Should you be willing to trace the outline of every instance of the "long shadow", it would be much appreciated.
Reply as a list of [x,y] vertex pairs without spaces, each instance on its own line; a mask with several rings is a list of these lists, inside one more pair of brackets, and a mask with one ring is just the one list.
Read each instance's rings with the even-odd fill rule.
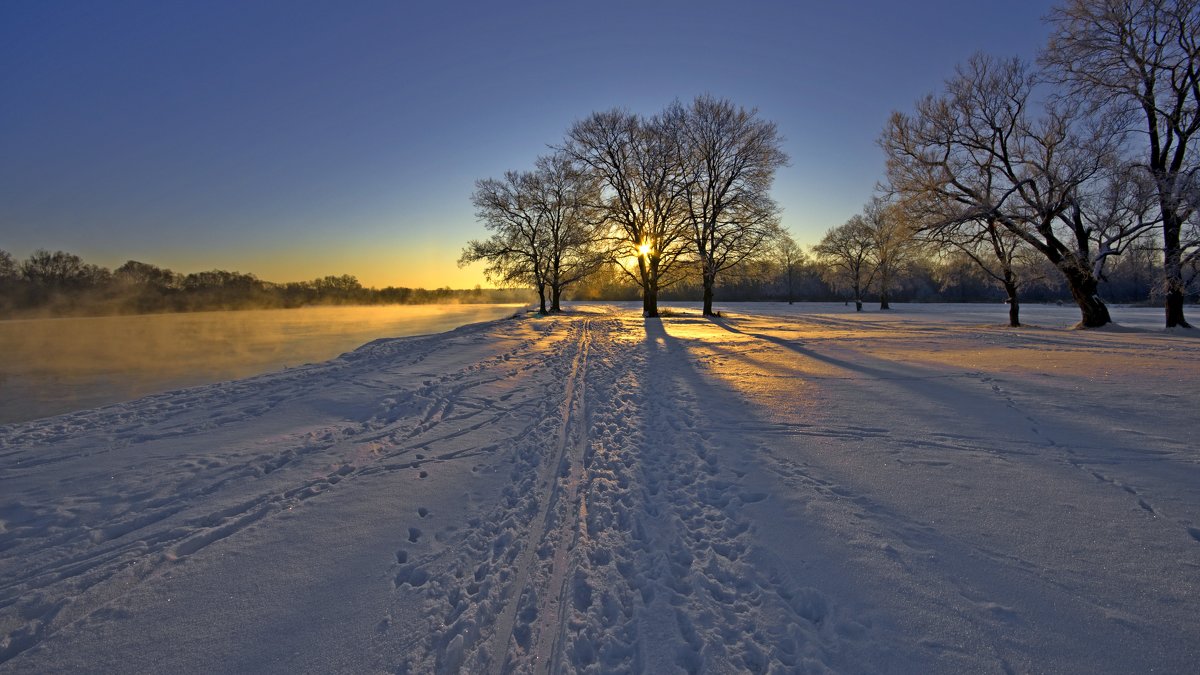
[[[1088,469],[1088,465],[1111,463],[1114,458],[1132,460],[1144,458],[1124,445],[1112,446],[1109,438],[1103,435],[1102,428],[1088,422],[1087,417],[1069,421],[1060,416],[1052,420],[1037,414],[1037,410],[1028,410],[1003,393],[983,393],[977,388],[963,386],[962,379],[977,380],[982,385],[991,379],[986,371],[967,369],[939,372],[898,362],[895,369],[878,368],[823,354],[792,341],[769,335],[741,330],[725,319],[711,318],[711,323],[730,333],[749,337],[782,347],[799,355],[902,388],[912,396],[909,403],[897,402],[912,408],[911,403],[922,400],[965,413],[973,409],[979,418],[992,421],[1000,417],[1015,415],[1018,419],[1013,427],[1003,427],[1008,432],[1020,427],[1028,427],[1034,435],[1027,440],[1036,445],[1036,439],[1042,439],[1046,451],[1060,453],[1060,458],[1080,469]],[[1189,461],[1181,462],[1176,458],[1166,458],[1179,473],[1200,475],[1200,468]],[[1063,404],[1072,403],[1068,396],[1059,395],[1053,399]],[[1135,473],[1135,482],[1143,480],[1140,474]],[[1127,471],[1134,466],[1123,461]],[[998,443],[1002,439],[994,437],[988,440]]]
[[[1019,565],[1009,564],[1010,558],[1003,549],[994,552],[983,538],[964,537],[960,531],[929,525],[929,513],[913,513],[904,498],[894,503],[885,492],[877,497],[865,484],[817,461],[815,476],[845,485],[871,521],[884,529],[892,537],[916,550],[936,550],[951,569],[969,570],[968,585],[993,597],[1033,607],[1029,599],[1043,594],[1058,595],[1064,587],[1071,596],[1070,586],[1060,586],[1057,575],[1032,577]],[[793,353],[875,379],[884,379],[911,393],[913,403],[920,399],[945,405],[952,414],[994,408],[1002,419],[1010,415],[1024,418],[1025,411],[1011,407],[1002,397],[942,378],[981,379],[974,374],[956,370],[945,374],[900,362],[900,370],[882,369],[816,352],[794,341],[740,329],[723,318],[708,320],[729,333],[749,337],[782,347]],[[1164,482],[1178,486],[1193,485],[1200,468],[1171,459],[1160,464],[1168,473],[1148,471],[1148,463],[1117,461],[1118,467],[1105,468],[1112,456],[1133,460],[1135,451],[1106,443],[1102,431],[1088,426],[1086,418],[1076,422],[1054,419],[1049,431],[1074,447],[1044,447],[1052,460],[1062,460],[1091,474],[1079,476],[1084,483],[1092,478],[1118,487],[1147,480],[1154,484]],[[718,404],[720,412],[745,421],[762,419],[732,386],[723,386],[690,367],[674,366],[696,388],[702,410]],[[1058,633],[1058,627],[1071,625],[1075,618],[1064,603],[1062,611],[1054,604],[1030,613],[1032,632],[1042,625]],[[666,333],[661,324],[647,327],[647,339],[662,343],[667,354],[687,348]],[[1092,641],[1102,642],[1116,633],[1102,628],[1087,631]],[[1181,658],[1178,649],[1165,647],[1177,633],[1155,644],[1173,659]],[[842,495],[837,486],[827,482],[828,487],[812,486],[815,491]],[[998,437],[979,439],[1000,451],[1005,443]],[[948,589],[965,581],[948,579],[942,582]],[[898,399],[894,405],[911,410],[910,402]],[[1140,502],[1142,508],[1156,514],[1148,502]],[[691,360],[683,357],[675,362],[690,366]],[[858,384],[868,389],[873,386],[869,380]],[[1188,494],[1191,490],[1175,488],[1173,492]],[[719,392],[706,400],[704,391]],[[939,379],[935,385],[921,380]],[[1025,464],[1026,458],[1011,458]],[[985,622],[979,629],[991,630]],[[736,356],[736,348],[725,352]],[[1189,528],[1192,539],[1200,540]],[[804,456],[802,445],[795,446]]]
[[[660,457],[653,470],[660,471],[668,507],[679,511],[663,521],[669,530],[658,532],[658,550],[680,546],[692,551],[698,562],[711,555],[707,550],[732,552],[732,559],[747,567],[732,581],[702,565],[671,565],[667,558],[663,580],[675,574],[689,585],[714,589],[712,598],[751,593],[812,641],[822,645],[821,652],[842,655],[829,664],[835,670],[862,670],[860,657],[869,663],[874,655],[857,652],[840,640],[819,634],[821,623],[851,616],[853,609],[874,606],[873,600],[862,592],[860,577],[845,572],[849,552],[842,544],[844,537],[825,523],[780,517],[774,504],[763,509],[755,503],[807,487],[832,502],[840,498],[830,492],[834,484],[779,456],[781,449],[769,430],[779,425],[765,417],[731,385],[704,376],[689,356],[687,343],[668,334],[661,319],[649,318],[644,321],[644,374],[648,402],[646,423],[648,447]],[[908,672],[920,671],[921,656],[916,652],[888,654]],[[671,418],[685,423],[674,431],[684,435],[656,448],[653,439],[674,433],[666,425]],[[698,523],[713,530],[697,541],[688,531]],[[801,570],[788,553],[802,549],[806,562]],[[680,591],[671,601],[692,604],[691,591]],[[731,625],[728,630],[754,632],[767,626],[737,627]],[[753,527],[758,534],[748,540],[740,534]],[[787,540],[789,546],[778,548],[764,543]],[[796,600],[801,597],[812,598],[811,606]],[[696,425],[685,424],[689,416]]]
[[[733,326],[725,319],[711,317],[710,322],[728,332],[764,341],[782,347],[802,356],[842,369],[864,375],[871,378],[895,383],[928,399],[950,405],[961,404],[967,396],[978,398],[977,393],[945,383],[940,386],[939,390],[947,392],[945,396],[930,397],[929,388],[917,386],[913,383],[935,379],[944,380],[969,376],[970,372],[964,373],[938,373],[909,366],[905,368],[910,372],[902,372],[874,367],[830,356],[805,347],[792,340],[788,340],[767,334],[747,332]],[[984,403],[993,404],[998,408],[1006,407],[1003,400],[989,401]]]
[[825,355],[804,347],[793,341],[765,334],[745,332],[729,324],[725,319],[713,317],[709,320],[715,325],[731,333],[745,336],[769,342],[793,351],[803,356],[840,368],[849,370],[881,379],[895,380],[899,377],[896,373],[855,363]]
[[[902,551],[936,551],[950,569],[971,570],[968,583],[985,595],[1018,605],[1026,596],[1018,590],[1029,581],[1024,573],[971,538],[962,538],[958,532],[929,525],[930,513],[912,511],[906,499],[897,500],[819,459],[829,447],[810,457],[805,440],[788,436],[789,440],[775,438],[768,429],[777,426],[734,386],[700,371],[688,355],[688,341],[670,336],[660,320],[645,320],[646,375],[668,386],[672,381],[685,385],[696,397],[693,406],[713,435],[709,442],[725,467],[749,471],[751,484],[766,485],[779,481],[785,490],[801,493],[798,498],[820,504],[818,512],[829,511],[831,519],[756,521],[762,537],[800,544],[810,563],[791,581],[817,588],[826,595],[831,607],[874,607],[898,619],[904,602],[896,597],[865,601],[854,587],[857,583],[878,593],[888,582],[878,566],[871,562],[861,566],[844,556],[853,555],[854,548],[843,549],[836,543],[848,536],[837,523],[864,519],[873,529],[885,532],[885,541]],[[914,390],[914,397],[929,398],[932,388],[904,382],[903,375],[820,354],[793,342],[742,330],[721,319],[711,322],[732,334],[742,335],[778,345],[795,353],[872,378],[886,377]],[[910,580],[914,587],[951,589],[962,581],[919,572]],[[921,672],[937,661],[937,655],[917,650],[900,657],[909,661],[901,671]],[[1035,625],[1066,625],[1053,612],[1036,616]],[[960,400],[969,393],[952,387],[944,389],[947,400]],[[879,636],[883,641],[912,638],[901,629],[898,636]],[[941,602],[946,613],[962,611],[951,601]],[[665,386],[649,395],[664,396],[674,394]],[[985,621],[974,628],[981,631],[990,630]],[[905,558],[905,564],[916,565],[917,558]],[[1051,583],[1043,591],[1056,593]],[[845,447],[859,451],[856,442]]]

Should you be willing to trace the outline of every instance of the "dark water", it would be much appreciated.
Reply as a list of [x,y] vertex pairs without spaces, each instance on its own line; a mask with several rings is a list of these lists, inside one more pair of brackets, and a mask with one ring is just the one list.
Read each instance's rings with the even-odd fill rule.
[[520,305],[421,305],[373,307],[326,307],[298,309],[0,321],[0,425],[114,403],[170,389],[241,378],[332,358],[377,338],[406,336],[442,332],[461,325],[513,315]]

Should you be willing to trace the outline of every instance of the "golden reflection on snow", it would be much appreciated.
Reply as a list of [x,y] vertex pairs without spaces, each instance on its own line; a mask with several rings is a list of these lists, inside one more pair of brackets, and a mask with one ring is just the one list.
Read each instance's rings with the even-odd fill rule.
[[723,317],[703,317],[696,311],[671,309],[662,321],[664,332],[686,351],[699,372],[765,409],[800,422],[808,409],[822,405],[824,381],[863,382],[883,378],[930,380],[1008,375],[1037,381],[1052,378],[1056,385],[1068,388],[1096,381],[1110,382],[1118,388],[1125,376],[1160,379],[1164,384],[1194,388],[1195,364],[1172,350],[1176,336],[1146,332],[1147,340],[1129,340],[1128,329],[1079,331],[1034,326],[1016,329],[993,325],[951,325],[937,315],[928,319],[901,313],[826,314],[818,313],[783,315],[724,313]]

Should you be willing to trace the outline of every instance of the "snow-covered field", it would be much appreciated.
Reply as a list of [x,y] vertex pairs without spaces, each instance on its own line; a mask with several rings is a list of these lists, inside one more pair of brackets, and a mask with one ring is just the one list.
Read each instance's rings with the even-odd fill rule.
[[377,341],[334,360],[250,379],[184,390],[0,429],[0,672],[611,672],[1192,673],[1200,662],[1200,453],[1197,449],[1200,342],[1191,332],[1164,332],[1158,309],[1114,309],[1119,328],[1082,332],[1066,329],[1079,317],[1071,307],[1025,307],[1025,329],[1004,328],[1004,306],[907,306],[858,314],[841,305],[727,305],[722,320],[704,319],[691,306],[661,320],[644,320],[628,306],[574,306],[566,316],[478,323],[442,335]]

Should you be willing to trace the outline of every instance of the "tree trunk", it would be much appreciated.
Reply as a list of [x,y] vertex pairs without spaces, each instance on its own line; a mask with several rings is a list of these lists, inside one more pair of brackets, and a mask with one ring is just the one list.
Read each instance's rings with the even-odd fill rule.
[[1165,294],[1165,315],[1166,327],[1191,327],[1184,317],[1185,286],[1182,275],[1180,241],[1181,224],[1177,214],[1163,209],[1163,215]]
[[861,299],[856,298],[855,300],[856,306],[856,310],[857,312],[861,312],[863,308],[863,304],[861,300]]
[[880,298],[880,310],[890,310],[889,298],[886,291],[881,291]]
[[560,269],[560,260],[557,256],[552,259],[553,263],[551,273],[550,287],[551,291],[551,312],[561,312],[560,298],[562,287]]
[[[1178,327],[1189,328],[1192,326],[1185,320],[1184,313],[1184,292],[1179,288],[1171,288],[1167,291],[1165,306],[1167,327]],[[1168,280],[1169,283],[1175,280]]]
[[546,300],[545,285],[541,283],[537,283],[537,290],[539,298],[539,313],[543,315],[547,314]]
[[1004,286],[1007,296],[1009,308],[1008,312],[1009,318],[1009,323],[1010,327],[1020,327],[1019,316],[1019,307],[1018,292],[1016,284],[1006,281]]
[[1097,295],[1098,281],[1088,270],[1082,270],[1067,263],[1061,267],[1067,281],[1071,293],[1081,312],[1081,320],[1077,328],[1093,328],[1108,325],[1112,320],[1106,305]]
[[644,298],[644,307],[643,316],[648,318],[659,316],[657,305],[657,299],[656,294],[653,290],[645,291]]
[[702,276],[703,280],[703,305],[702,314],[705,316],[715,316],[712,308],[713,300],[713,289],[715,282],[714,276],[705,272]]
[[645,272],[643,276],[643,317],[655,317],[659,316],[657,304],[658,260],[651,258],[646,261],[647,265],[643,268]]

